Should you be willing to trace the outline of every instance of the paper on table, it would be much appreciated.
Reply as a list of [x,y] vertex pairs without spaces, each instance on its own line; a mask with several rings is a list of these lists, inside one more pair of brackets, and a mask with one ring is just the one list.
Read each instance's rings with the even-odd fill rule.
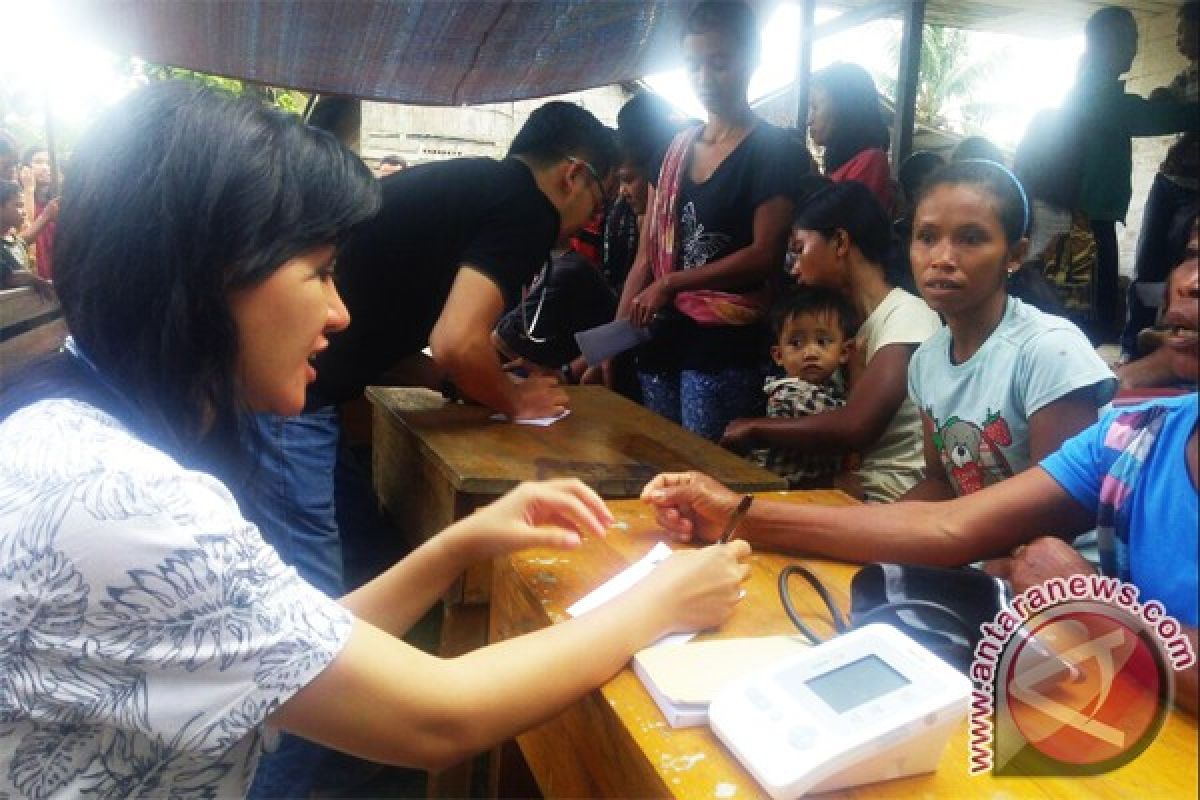
[[506,415],[499,413],[494,414],[489,418],[494,421],[509,422],[514,422],[515,424],[545,427],[550,425],[566,417],[570,413],[570,409],[565,409],[557,415],[545,417],[511,420]]
[[678,646],[649,647],[634,655],[633,668],[672,727],[686,727],[705,724],[708,720],[708,707],[716,692],[737,678],[781,660],[809,646],[807,641],[798,636],[771,636],[712,640]]
[[[642,558],[579,600],[567,609],[567,613],[574,618],[600,606],[628,590],[650,574],[657,565],[672,555],[672,549],[660,541]],[[682,644],[694,637],[695,633],[676,633],[663,637],[651,646],[666,644]]]

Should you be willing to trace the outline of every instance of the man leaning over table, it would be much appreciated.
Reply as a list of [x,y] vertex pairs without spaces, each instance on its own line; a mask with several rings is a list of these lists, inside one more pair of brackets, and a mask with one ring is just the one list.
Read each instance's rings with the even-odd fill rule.
[[[504,308],[513,306],[549,258],[551,249],[578,231],[604,205],[603,183],[616,158],[613,134],[585,109],[571,103],[549,102],[535,110],[517,134],[505,159],[462,158],[419,165],[381,179],[383,207],[377,216],[352,233],[339,250],[335,268],[337,285],[350,314],[350,326],[314,359],[318,377],[309,388],[305,412],[297,417],[260,416],[257,420],[259,466],[237,498],[246,517],[256,523],[283,560],[309,582],[333,598],[344,593],[341,539],[335,514],[335,482],[341,498],[370,491],[348,485],[354,468],[339,458],[341,431],[336,405],[359,397],[368,384],[423,385],[439,389],[451,383],[462,395],[515,419],[561,414],[568,399],[555,379],[539,375],[518,383],[504,373],[489,337]],[[252,796],[288,796],[308,790],[288,780],[290,759],[282,753],[263,759]],[[432,359],[421,353],[428,345]]]

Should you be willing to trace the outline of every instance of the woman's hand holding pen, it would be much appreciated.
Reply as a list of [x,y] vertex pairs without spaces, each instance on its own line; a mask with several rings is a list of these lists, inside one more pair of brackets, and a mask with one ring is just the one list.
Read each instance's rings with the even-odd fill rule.
[[630,592],[646,593],[642,607],[662,613],[661,634],[711,629],[719,626],[731,615],[744,594],[741,587],[751,570],[746,561],[751,553],[749,544],[741,540],[699,549],[678,551],[656,567],[650,578],[639,583]]
[[678,541],[712,542],[717,540],[742,499],[742,495],[732,492],[713,478],[697,472],[663,473],[651,480],[642,491],[641,499],[654,507],[657,521]]

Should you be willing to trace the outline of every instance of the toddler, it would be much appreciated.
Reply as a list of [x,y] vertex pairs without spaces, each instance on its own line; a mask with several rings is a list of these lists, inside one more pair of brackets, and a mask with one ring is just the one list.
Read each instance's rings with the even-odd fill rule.
[[[803,285],[792,290],[775,304],[769,316],[776,343],[771,349],[772,360],[786,373],[784,377],[769,377],[764,385],[767,401],[767,416],[792,418],[813,415],[846,405],[846,394],[840,368],[848,362],[856,326],[855,312],[841,293],[824,287]],[[832,476],[842,469],[843,453],[811,452],[783,446],[772,446],[751,451],[751,460],[786,478],[792,488],[808,488],[831,485]]]

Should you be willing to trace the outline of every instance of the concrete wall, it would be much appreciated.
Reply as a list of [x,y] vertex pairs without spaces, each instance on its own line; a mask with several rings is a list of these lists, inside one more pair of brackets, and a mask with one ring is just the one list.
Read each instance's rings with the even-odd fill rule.
[[[1127,91],[1147,97],[1154,88],[1167,85],[1188,63],[1178,52],[1175,43],[1177,18],[1174,12],[1152,15],[1141,14],[1137,17],[1139,32],[1138,54],[1127,80]],[[1137,237],[1147,194],[1160,164],[1175,136],[1160,137],[1141,137],[1133,139],[1133,194],[1125,228],[1118,227],[1119,245],[1121,249],[1121,274],[1132,275]]]
[[373,167],[384,155],[397,154],[412,164],[462,156],[479,156],[502,157],[516,133],[535,108],[552,99],[578,103],[607,125],[615,127],[617,113],[628,97],[620,86],[608,86],[559,96],[460,108],[430,107],[368,102],[362,103],[362,117],[360,155]]

